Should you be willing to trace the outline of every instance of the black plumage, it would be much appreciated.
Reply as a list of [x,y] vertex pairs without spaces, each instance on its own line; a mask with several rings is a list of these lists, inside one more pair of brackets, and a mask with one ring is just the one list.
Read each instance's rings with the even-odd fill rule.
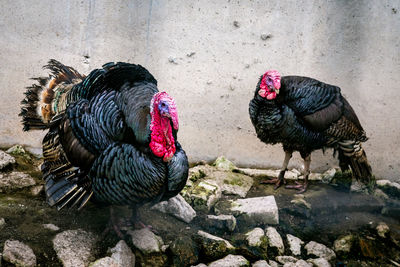
[[[134,206],[148,202],[155,202],[175,196],[185,185],[188,175],[188,161],[185,153],[177,140],[177,130],[171,125],[176,151],[168,161],[153,154],[149,146],[151,139],[150,123],[152,119],[150,111],[153,97],[159,93],[156,80],[146,69],[139,65],[119,62],[106,64],[100,69],[94,70],[86,77],[54,60],[44,67],[52,72],[49,78],[39,78],[40,83],[29,88],[23,101],[21,114],[25,130],[36,129],[49,129],[43,141],[43,151],[44,161],[42,169],[48,203],[57,207],[72,206],[83,207],[91,197],[102,203]],[[49,122],[44,119],[45,115],[50,117]]]
[[[250,101],[249,108],[250,117],[259,139],[268,144],[274,144],[281,143],[286,154],[285,159],[279,177],[272,181],[278,188],[284,181],[284,174],[293,151],[299,151],[305,162],[305,185],[292,186],[302,191],[306,190],[312,151],[332,147],[338,151],[340,164],[343,171],[350,168],[356,178],[367,184],[373,182],[371,169],[360,143],[368,139],[355,113],[350,105],[342,95],[339,87],[327,84],[311,78],[296,76],[281,76],[277,72],[269,77],[268,72],[260,78],[255,91],[254,98]],[[272,96],[268,99],[266,95],[276,93],[276,97]],[[267,83],[266,79],[270,79]]]

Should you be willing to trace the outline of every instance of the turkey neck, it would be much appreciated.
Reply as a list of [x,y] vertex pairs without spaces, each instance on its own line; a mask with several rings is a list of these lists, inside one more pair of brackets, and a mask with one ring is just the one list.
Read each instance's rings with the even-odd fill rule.
[[[163,117],[161,116],[159,111],[157,107],[154,107],[153,111],[150,125],[151,137],[150,147],[154,154],[159,157],[163,157],[164,161],[168,161],[172,156],[175,152],[175,142],[172,131],[171,122],[169,118]],[[156,102],[154,105],[156,106]]]

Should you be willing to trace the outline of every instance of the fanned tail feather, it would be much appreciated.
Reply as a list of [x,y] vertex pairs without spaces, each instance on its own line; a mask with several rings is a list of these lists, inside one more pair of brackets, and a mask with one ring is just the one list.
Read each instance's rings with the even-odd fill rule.
[[31,78],[37,82],[26,88],[25,97],[21,102],[22,107],[19,116],[22,116],[23,129],[24,131],[35,130],[42,130],[50,127],[49,122],[55,114],[53,107],[53,102],[56,98],[57,102],[63,93],[64,94],[68,92],[68,90],[61,90],[56,94],[53,89],[62,84],[74,84],[85,78],[71,67],[66,66],[55,60],[51,59],[43,68],[50,70],[51,74],[47,77]]

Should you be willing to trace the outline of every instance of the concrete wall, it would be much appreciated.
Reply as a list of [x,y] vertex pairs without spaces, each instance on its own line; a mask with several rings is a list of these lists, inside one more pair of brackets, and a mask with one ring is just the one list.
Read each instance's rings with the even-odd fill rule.
[[[370,139],[364,146],[377,176],[399,181],[400,159],[400,87],[400,1],[325,1],[321,0],[285,1],[276,0],[262,1],[186,1],[182,0],[116,1],[59,1],[48,0],[38,1],[9,0],[0,2],[0,124],[0,146],[22,143],[35,147],[40,146],[42,133],[23,133],[17,116],[24,87],[30,84],[29,78],[45,74],[41,67],[50,58],[55,58],[86,73],[108,61],[124,61],[142,64],[150,70],[158,80],[160,89],[168,91],[177,100],[181,127],[179,138],[192,161],[211,160],[220,155],[225,155],[237,164],[263,167],[280,165],[284,158],[280,145],[268,146],[260,142],[256,137],[248,116],[248,103],[252,96],[258,78],[267,68],[276,68],[284,75],[296,74],[313,77],[339,86],[355,110]],[[324,157],[321,152],[314,152],[312,170],[324,169],[336,163],[328,151]],[[300,157],[292,159],[292,166],[301,165]]]

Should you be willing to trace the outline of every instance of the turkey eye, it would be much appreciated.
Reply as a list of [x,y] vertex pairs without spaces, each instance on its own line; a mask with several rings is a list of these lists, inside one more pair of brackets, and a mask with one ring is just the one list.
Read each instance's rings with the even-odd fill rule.
[[165,103],[161,103],[161,106],[164,107],[166,106]]

